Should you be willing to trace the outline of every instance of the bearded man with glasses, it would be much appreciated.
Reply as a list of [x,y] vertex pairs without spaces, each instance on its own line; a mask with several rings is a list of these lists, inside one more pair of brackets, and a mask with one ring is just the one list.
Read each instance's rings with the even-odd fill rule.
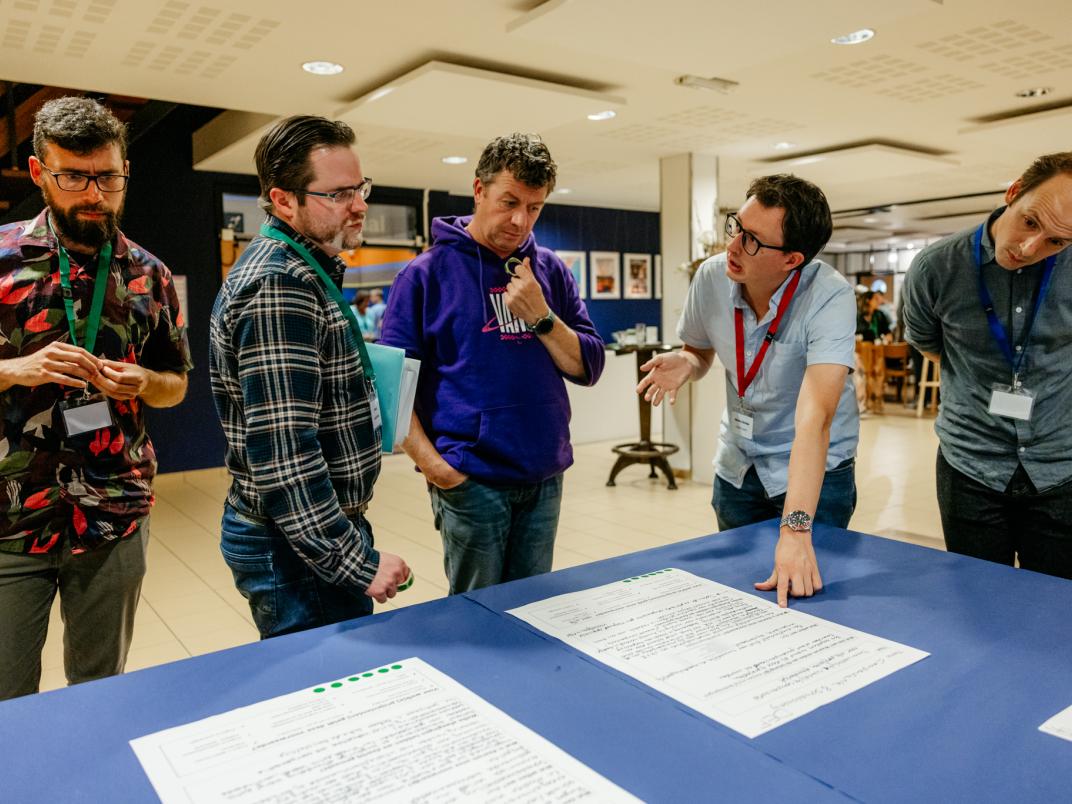
[[58,591],[64,623],[64,661],[67,680],[72,684],[121,673],[125,666],[143,577],[156,456],[146,431],[144,407],[169,407],[183,400],[192,363],[181,311],[169,270],[157,258],[124,236],[119,227],[129,176],[125,127],[105,108],[89,98],[69,97],[48,101],[36,114],[29,170],[45,201],[45,210],[35,219],[0,227],[0,506],[0,699],[37,692],[50,608]]
[[810,596],[823,587],[812,539],[813,521],[846,528],[856,505],[854,463],[859,434],[859,419],[850,372],[855,363],[856,303],[851,285],[829,265],[814,259],[830,237],[833,225],[827,200],[818,186],[785,174],[758,178],[749,186],[746,203],[726,220],[727,251],[706,261],[694,277],[678,327],[683,351],[658,355],[641,368],[648,373],[636,389],[656,406],[665,397],[672,404],[681,385],[704,377],[717,355],[726,369],[727,406],[722,421],[712,504],[721,530],[779,517],[781,526],[772,574],[755,588],[776,591],[779,605],[787,605],[788,596]]
[[215,402],[227,440],[226,464],[233,478],[223,513],[221,549],[239,590],[248,601],[262,639],[372,614],[372,601],[386,602],[410,576],[401,557],[374,549],[372,527],[365,515],[381,465],[381,430],[375,389],[364,366],[364,346],[358,323],[339,292],[346,267],[338,255],[361,244],[371,180],[363,174],[352,129],[344,123],[308,115],[283,119],[261,138],[254,154],[266,218],[259,232],[229,273],[216,301],[210,321],[210,375]]

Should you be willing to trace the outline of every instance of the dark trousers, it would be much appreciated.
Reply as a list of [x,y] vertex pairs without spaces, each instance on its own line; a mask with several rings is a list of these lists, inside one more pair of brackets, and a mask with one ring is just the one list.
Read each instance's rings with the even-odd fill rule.
[[[740,489],[716,475],[714,483],[712,505],[715,511],[720,530],[726,530],[782,516],[786,495],[768,496],[753,464],[749,470]],[[827,524],[846,529],[855,509],[857,499],[855,480],[855,459],[850,459],[825,473],[818,503],[813,519],[816,523]]]
[[1023,467],[1019,465],[1005,491],[995,491],[953,468],[944,458],[939,447],[937,458],[937,490],[946,547],[949,551],[1012,566],[1017,557],[1022,568],[1072,579],[1072,481],[1038,493]]

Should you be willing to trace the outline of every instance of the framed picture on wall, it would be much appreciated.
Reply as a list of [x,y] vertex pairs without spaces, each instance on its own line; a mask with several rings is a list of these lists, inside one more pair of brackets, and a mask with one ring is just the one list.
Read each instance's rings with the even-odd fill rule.
[[662,299],[662,262],[660,253],[654,256],[654,279],[655,299]]
[[602,252],[592,251],[591,255],[592,282],[591,299],[621,299],[620,274],[620,254],[616,252]]
[[629,299],[652,299],[653,291],[652,260],[650,254],[625,253],[624,258],[624,264],[623,297]]
[[581,299],[587,298],[587,254],[582,251],[574,251],[558,250],[555,253],[563,262],[573,275],[578,288],[579,294]]

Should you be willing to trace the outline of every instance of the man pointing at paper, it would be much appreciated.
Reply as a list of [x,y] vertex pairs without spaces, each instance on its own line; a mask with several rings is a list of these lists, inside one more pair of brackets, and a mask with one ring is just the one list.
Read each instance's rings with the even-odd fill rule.
[[850,373],[855,361],[856,306],[852,287],[832,267],[814,259],[832,233],[831,215],[825,196],[817,186],[789,174],[758,178],[749,186],[746,203],[726,220],[727,252],[705,261],[692,281],[677,332],[685,345],[682,351],[658,355],[641,368],[649,372],[636,389],[656,405],[666,396],[672,404],[678,389],[688,381],[703,378],[717,355],[727,368],[727,407],[722,421],[712,502],[721,530],[781,517],[773,573],[755,588],[776,591],[779,605],[786,606],[788,596],[810,596],[823,585],[812,543],[812,521],[846,528],[856,504],[854,463],[860,425]]
[[266,222],[229,274],[212,309],[210,369],[214,397],[228,443],[226,462],[234,480],[223,513],[221,550],[264,638],[370,614],[373,598],[381,603],[393,596],[410,573],[401,557],[375,551],[371,526],[364,515],[380,470],[381,423],[372,374],[359,328],[339,289],[345,267],[337,254],[360,245],[371,180],[364,176],[354,145],[355,135],[346,124],[307,115],[283,119],[260,140],[255,155]]

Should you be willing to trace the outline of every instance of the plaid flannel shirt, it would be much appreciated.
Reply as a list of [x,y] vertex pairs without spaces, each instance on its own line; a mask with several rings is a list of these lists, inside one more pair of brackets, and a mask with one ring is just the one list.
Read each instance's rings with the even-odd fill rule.
[[[326,582],[364,592],[378,570],[379,554],[351,521],[365,510],[381,467],[380,443],[372,419],[369,394],[350,324],[324,290],[316,274],[293,249],[281,242],[258,235],[228,275],[214,305],[210,326],[210,373],[214,399],[228,443],[226,463],[234,479],[227,501],[241,513],[268,520],[280,529],[294,549]],[[271,215],[267,221],[307,247],[335,283],[341,283],[345,265]]]

